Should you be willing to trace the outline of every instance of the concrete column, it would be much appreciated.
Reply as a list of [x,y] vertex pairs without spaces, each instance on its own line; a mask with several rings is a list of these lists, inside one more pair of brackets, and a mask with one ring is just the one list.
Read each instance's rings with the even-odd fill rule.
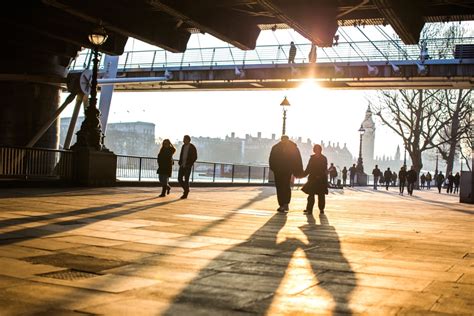
[[[0,110],[0,145],[23,146],[27,144],[40,128],[42,124],[48,120],[53,114],[57,108],[59,103],[59,87],[47,84],[23,82],[14,82],[0,81],[0,95],[2,95]],[[55,122],[48,130],[38,142],[35,147],[58,149],[59,135],[59,122]]]

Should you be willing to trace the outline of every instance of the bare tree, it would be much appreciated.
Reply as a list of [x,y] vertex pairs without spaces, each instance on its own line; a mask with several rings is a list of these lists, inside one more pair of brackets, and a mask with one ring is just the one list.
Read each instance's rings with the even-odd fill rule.
[[440,103],[435,101],[435,96],[438,90],[402,90],[398,91],[381,91],[375,100],[369,100],[371,106],[384,125],[388,127],[401,137],[405,147],[413,163],[415,170],[419,173],[423,166],[422,157],[422,153],[427,150],[434,148],[434,140],[445,125],[440,116]]
[[446,162],[446,175],[453,171],[454,162],[457,154],[460,154],[460,141],[470,137],[472,109],[472,90],[457,89],[459,90],[443,90],[435,94],[435,97],[441,105],[440,110],[440,116],[445,123],[438,136],[432,143],[438,150],[441,156]]

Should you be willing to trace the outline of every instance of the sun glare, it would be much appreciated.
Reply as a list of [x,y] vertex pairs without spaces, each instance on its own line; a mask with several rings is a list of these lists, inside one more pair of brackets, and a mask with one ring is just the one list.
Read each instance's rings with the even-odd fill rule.
[[319,86],[318,82],[313,79],[305,79],[296,89],[292,90],[292,94],[291,98],[293,102],[298,103],[302,105],[311,104],[315,100],[320,100],[325,98],[325,90]]

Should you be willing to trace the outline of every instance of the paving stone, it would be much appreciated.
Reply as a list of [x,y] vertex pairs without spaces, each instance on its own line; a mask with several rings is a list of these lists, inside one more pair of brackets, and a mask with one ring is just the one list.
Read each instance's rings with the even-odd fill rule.
[[45,255],[50,254],[51,254],[51,252],[32,248],[19,246],[15,245],[0,245],[0,257],[16,258],[20,258]]
[[[276,200],[273,188],[194,188],[188,200],[168,203],[156,201],[157,188],[129,188],[117,187],[82,189],[7,189],[0,192],[0,304],[8,306],[0,314],[54,315],[88,313],[117,315],[133,314],[192,315],[238,315],[242,313],[280,315],[348,314],[373,315],[472,315],[474,250],[472,244],[473,206],[457,203],[457,197],[425,191],[416,193],[414,198],[400,197],[391,189],[388,194],[367,189],[349,189],[327,196],[327,213],[323,216],[306,217],[301,213],[307,198],[301,191],[294,191],[290,212],[285,215],[275,213]],[[59,279],[54,277],[76,272],[85,274],[82,278]]]
[[100,292],[96,291],[59,285],[34,282],[29,282],[28,284],[11,287],[0,290],[0,298],[6,300],[14,301],[29,304],[35,304],[40,305],[42,310],[53,310],[59,308],[65,310],[73,311],[90,306],[92,306],[120,300],[121,296],[104,292]]
[[60,252],[87,256],[105,259],[119,261],[130,261],[128,262],[137,261],[148,257],[152,254],[140,252],[127,250],[108,247],[87,246],[83,247],[63,250]]
[[23,279],[27,279],[37,274],[50,272],[64,270],[64,268],[51,265],[41,264],[34,264],[20,260],[11,258],[0,258],[0,275],[14,277]]
[[457,281],[460,283],[465,283],[474,285],[474,274],[466,273],[464,273],[460,279]]

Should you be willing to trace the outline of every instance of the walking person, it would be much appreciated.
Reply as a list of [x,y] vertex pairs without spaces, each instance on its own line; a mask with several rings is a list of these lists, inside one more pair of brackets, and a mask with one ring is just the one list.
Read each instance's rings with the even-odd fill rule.
[[313,145],[313,151],[315,153],[311,156],[307,166],[304,172],[304,176],[308,175],[308,180],[304,186],[303,185],[302,191],[308,194],[306,210],[305,208],[304,213],[306,214],[312,214],[315,201],[315,195],[319,196],[318,197],[318,207],[320,211],[320,214],[324,214],[325,204],[325,197],[328,193],[327,168],[327,159],[322,153],[322,148],[319,144]]
[[438,192],[441,193],[442,186],[445,178],[441,171],[440,171],[437,175],[435,179],[436,184],[438,189]]
[[288,62],[289,64],[291,63],[295,63],[295,59],[297,50],[295,45],[293,41],[291,41],[290,46]]
[[454,175],[453,177],[452,173],[451,171],[447,177],[448,184],[447,187],[447,193],[449,194],[453,193],[454,181]]
[[387,166],[387,170],[384,173],[384,177],[386,189],[387,191],[389,187],[392,179],[392,173],[389,166],[388,168]]
[[350,185],[352,187],[354,187],[355,178],[357,170],[356,168],[356,164],[353,164],[353,166],[349,168]]
[[159,197],[164,197],[170,193],[171,188],[169,184],[169,179],[172,173],[173,160],[173,156],[176,150],[171,143],[169,139],[164,139],[162,145],[157,157],[158,167],[157,173],[158,173],[160,182],[162,187],[162,191]]
[[197,159],[197,151],[195,146],[191,142],[191,138],[188,134],[183,137],[183,145],[181,149],[179,161],[179,165],[178,178],[179,183],[183,189],[183,194],[180,199],[187,199],[189,192],[189,180],[193,165]]
[[397,175],[396,171],[393,171],[392,176],[393,187],[394,186],[396,186],[397,182]]
[[425,178],[426,178],[426,181],[427,189],[430,190],[431,186],[432,177],[430,172],[428,171]]
[[316,63],[317,57],[317,46],[315,44],[311,44],[311,48],[309,53],[308,56],[309,63]]
[[459,192],[460,178],[460,174],[461,173],[457,172],[454,177],[454,194],[458,194]]
[[411,168],[407,173],[406,179],[407,181],[407,190],[409,195],[412,196],[416,181],[418,180],[418,177],[413,165]]
[[283,135],[280,142],[273,146],[270,153],[269,162],[269,166],[274,174],[277,197],[279,206],[277,210],[279,212],[287,212],[289,209],[289,204],[291,200],[291,180],[292,176],[301,177],[303,173],[303,167],[300,152],[297,146],[294,142],[290,141],[288,136]]
[[372,174],[374,178],[373,189],[376,190],[377,190],[377,185],[379,181],[379,177],[381,176],[381,172],[377,165],[375,165],[375,167],[372,172]]
[[330,180],[330,184],[334,186],[335,186],[336,182],[337,174],[337,170],[333,163],[331,163],[329,169],[328,169]]
[[407,167],[403,166],[402,166],[398,174],[399,182],[399,194],[403,196],[405,185],[406,181],[407,173],[405,168]]
[[346,186],[347,174],[348,171],[345,165],[342,170],[342,174],[343,186],[344,187]]
[[424,173],[420,176],[420,188],[423,189],[424,189],[426,180],[426,177]]

